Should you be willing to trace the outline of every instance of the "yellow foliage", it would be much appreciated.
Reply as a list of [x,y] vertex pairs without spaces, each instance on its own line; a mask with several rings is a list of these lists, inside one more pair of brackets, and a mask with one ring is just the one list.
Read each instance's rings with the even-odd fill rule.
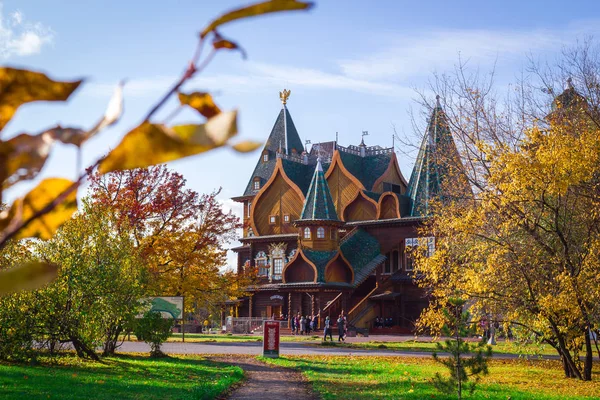
[[9,269],[0,270],[0,296],[4,296],[22,290],[32,290],[37,289],[45,285],[55,279],[58,273],[58,267],[50,263],[36,261],[22,264]]
[[26,103],[37,101],[65,101],[75,91],[82,81],[65,82],[54,81],[42,73],[25,70],[4,67],[0,69],[0,131],[10,121],[19,107]]
[[215,117],[208,120],[206,124],[198,125],[182,125],[169,128],[163,125],[153,124],[145,122],[128,133],[121,142],[99,165],[99,171],[104,174],[111,171],[141,168],[166,162],[201,153],[224,145],[228,139],[237,133],[236,111],[219,114]]
[[311,8],[313,4],[294,0],[272,0],[254,4],[231,11],[219,17],[213,21],[205,28],[201,31],[201,37],[203,38],[218,27],[229,22],[240,19],[271,13],[283,11],[302,10]]
[[[11,207],[8,214],[10,222],[19,221],[26,221],[35,216],[35,218],[26,226],[19,230],[15,238],[22,238],[35,237],[43,239],[47,239],[51,238],[57,229],[77,211],[76,183],[66,179],[58,178],[49,178],[43,180],[32,190],[23,197],[16,200]],[[46,208],[51,206],[54,202],[58,203],[48,212],[38,216],[35,215],[41,212]]]

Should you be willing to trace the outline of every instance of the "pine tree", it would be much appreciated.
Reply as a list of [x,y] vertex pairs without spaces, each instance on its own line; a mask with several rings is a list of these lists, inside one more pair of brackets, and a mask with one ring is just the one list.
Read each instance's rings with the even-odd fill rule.
[[[448,300],[450,306],[443,311],[446,319],[446,323],[443,328],[443,335],[450,337],[442,343],[437,343],[437,351],[433,353],[434,360],[446,366],[450,373],[450,377],[443,377],[440,373],[436,373],[432,383],[441,391],[449,394],[455,392],[459,400],[463,398],[463,394],[466,390],[470,395],[474,392],[477,383],[480,379],[480,375],[485,375],[489,373],[487,363],[492,353],[491,347],[486,345],[483,340],[476,343],[468,343],[463,338],[472,333],[473,329],[469,313],[463,310],[465,300],[454,298]],[[449,357],[438,357],[438,352],[449,353]]]

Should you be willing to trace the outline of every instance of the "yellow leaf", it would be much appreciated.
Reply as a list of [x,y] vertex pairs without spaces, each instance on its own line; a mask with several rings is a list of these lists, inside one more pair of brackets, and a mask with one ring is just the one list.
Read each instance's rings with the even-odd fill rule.
[[48,157],[54,139],[51,132],[47,131],[37,135],[21,134],[14,137],[5,142],[0,142],[0,159],[5,163],[4,168],[0,167],[4,172],[4,178],[3,187],[6,188],[20,181],[35,178],[43,167]]
[[42,287],[55,279],[58,273],[58,267],[53,264],[42,262],[30,262],[12,268],[0,271],[0,296],[2,296],[23,290],[34,290]]
[[42,73],[11,68],[0,68],[0,130],[4,128],[14,115],[17,109],[23,104],[35,101],[65,101],[75,91],[82,81],[66,82],[60,82],[52,80]]
[[244,153],[249,152],[251,152],[261,147],[262,143],[261,142],[251,141],[244,141],[236,144],[231,147],[238,152]]
[[218,106],[216,106],[211,95],[209,93],[199,92],[195,92],[188,94],[180,93],[178,94],[179,100],[182,105],[187,105],[196,110],[206,118],[211,118],[215,116],[221,112]]
[[68,144],[72,144],[78,147],[80,147],[86,139],[86,131],[82,129],[78,128],[62,128],[59,124],[58,126],[48,131],[54,139],[58,140],[63,143]]
[[84,141],[92,137],[105,128],[115,124],[121,118],[123,111],[123,88],[125,84],[125,81],[121,81],[117,86],[108,104],[104,114],[100,120],[90,131],[86,132]]
[[237,134],[237,111],[226,112],[221,113],[210,119],[204,124],[198,125],[194,124],[190,125],[181,125],[172,127],[178,138],[190,144],[197,145],[207,146],[211,148],[221,146],[227,142],[227,140]]
[[103,174],[113,171],[141,168],[166,162],[201,153],[224,145],[230,137],[237,133],[237,125],[236,121],[237,111],[220,114],[208,120],[206,124],[200,125],[184,125],[171,128],[161,125],[146,122],[127,133],[121,142],[99,165],[99,172]]
[[238,19],[246,18],[264,14],[283,11],[302,10],[306,10],[312,7],[313,3],[302,2],[293,0],[273,0],[254,4],[228,12],[211,22],[201,33],[201,38],[203,38],[209,33],[219,26]]
[[213,47],[215,50],[224,49],[233,50],[237,50],[241,52],[243,58],[246,59],[246,53],[244,49],[239,46],[236,42],[229,40],[225,39],[219,34],[215,31],[215,39],[213,42]]
[[[9,215],[13,216],[17,216],[20,221],[25,221],[57,200],[61,195],[65,197],[50,211],[35,219],[22,229],[20,229],[15,237],[20,238],[37,237],[45,240],[51,238],[56,230],[74,214],[77,210],[76,183],[66,179],[60,178],[49,178],[43,180],[31,191],[24,197],[16,200],[11,207]],[[64,194],[69,190],[69,194]]]

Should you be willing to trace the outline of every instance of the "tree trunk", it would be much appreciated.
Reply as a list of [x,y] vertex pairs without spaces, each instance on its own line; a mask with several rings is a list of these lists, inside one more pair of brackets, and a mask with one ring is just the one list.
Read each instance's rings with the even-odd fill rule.
[[99,362],[99,358],[97,354],[78,339],[73,337],[70,338],[77,353],[80,358],[85,358],[86,355],[92,359]]
[[591,381],[592,377],[593,353],[591,344],[590,331],[589,326],[586,326],[585,339],[585,356],[583,372],[583,381]]

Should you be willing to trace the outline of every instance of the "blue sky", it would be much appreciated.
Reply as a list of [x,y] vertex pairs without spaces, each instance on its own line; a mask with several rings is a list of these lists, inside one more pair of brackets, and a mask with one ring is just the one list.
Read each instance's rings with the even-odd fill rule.
[[[496,62],[498,88],[504,87],[527,66],[527,53],[552,60],[562,47],[600,31],[600,2],[596,1],[434,1],[328,1],[320,1],[311,12],[273,15],[230,24],[221,30],[224,35],[239,42],[250,56],[245,62],[236,52],[221,53],[203,74],[187,84],[186,90],[210,90],[223,109],[240,109],[240,139],[266,140],[281,106],[277,93],[285,87],[292,91],[288,106],[302,140],[321,141],[333,140],[338,131],[341,145],[358,144],[362,130],[369,130],[368,145],[391,146],[392,126],[418,143],[419,132],[413,132],[408,110],[415,107],[416,89],[424,89],[432,74],[451,70],[460,56],[472,66],[488,72]],[[1,0],[0,55],[3,64],[41,70],[58,79],[86,78],[86,82],[67,104],[35,104],[22,107],[2,135],[6,138],[21,132],[37,132],[54,125],[91,127],[102,114],[115,85],[123,78],[129,79],[125,90],[125,114],[119,123],[88,143],[84,149],[84,165],[90,163],[119,142],[123,134],[140,122],[144,114],[182,71],[194,50],[198,31],[219,13],[246,2],[241,1],[155,0],[87,1]],[[240,155],[223,148],[201,156],[175,162],[169,165],[184,174],[191,188],[204,193],[222,185],[223,204],[227,207],[236,207],[228,198],[242,193],[259,154]],[[74,177],[75,151],[67,146],[57,146],[42,175]],[[408,180],[413,162],[412,156],[399,152],[402,172]],[[199,121],[193,112],[180,113],[175,123]],[[13,198],[27,190],[31,184],[21,184],[8,193]],[[175,106],[173,102],[166,108],[163,117]]]

